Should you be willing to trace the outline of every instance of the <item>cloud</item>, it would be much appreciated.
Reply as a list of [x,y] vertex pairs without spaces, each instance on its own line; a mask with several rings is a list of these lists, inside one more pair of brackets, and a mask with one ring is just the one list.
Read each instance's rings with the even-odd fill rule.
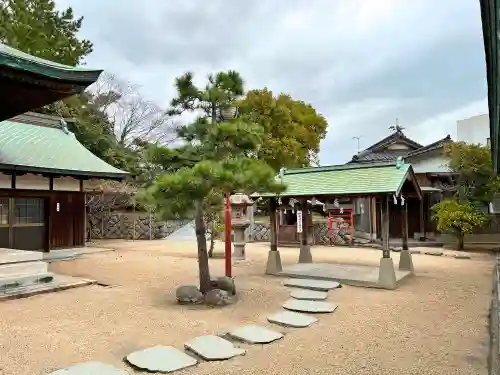
[[360,142],[365,148],[388,134],[388,128],[398,117],[400,123],[417,142],[424,143],[443,137],[454,129],[457,120],[486,111],[486,83],[479,3],[471,0],[437,1],[431,0],[312,0],[308,2],[300,0],[249,1],[212,0],[205,2],[198,0],[143,1],[121,0],[118,7],[115,2],[98,2],[94,0],[56,0],[59,7],[71,5],[77,14],[85,17],[81,34],[94,42],[94,52],[87,59],[88,65],[103,68],[140,84],[145,95],[165,106],[173,94],[173,78],[188,70],[194,71],[201,83],[209,72],[227,69],[240,70],[250,89],[267,86],[275,92],[286,92],[295,97],[309,102],[328,118],[329,135],[322,143],[321,160],[322,164],[343,163],[357,150],[354,136],[362,136]]

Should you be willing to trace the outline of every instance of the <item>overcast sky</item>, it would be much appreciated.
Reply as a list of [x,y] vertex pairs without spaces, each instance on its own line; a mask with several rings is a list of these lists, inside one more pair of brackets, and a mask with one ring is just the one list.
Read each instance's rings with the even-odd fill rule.
[[358,150],[354,136],[360,136],[361,148],[365,148],[389,134],[388,128],[398,118],[408,136],[425,145],[448,135],[455,136],[457,120],[488,112],[485,67],[479,4],[478,0],[192,0],[131,0],[109,1],[87,0],[55,0],[60,7],[71,5],[77,15],[85,16],[81,35],[94,42],[94,51],[86,60],[89,67],[101,68],[140,85],[143,95],[165,107],[173,94],[173,78],[189,70],[195,72],[201,82],[209,72],[230,69],[238,70],[245,79],[247,89],[267,86],[275,93],[283,92],[310,103],[327,118],[329,125],[327,138],[322,142],[321,161],[323,165],[345,163]]

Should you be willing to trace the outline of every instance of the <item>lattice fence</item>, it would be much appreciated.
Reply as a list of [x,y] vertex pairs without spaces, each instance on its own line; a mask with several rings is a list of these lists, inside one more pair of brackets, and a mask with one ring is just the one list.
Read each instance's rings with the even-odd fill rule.
[[87,239],[123,239],[148,240],[165,238],[189,222],[191,220],[179,220],[159,221],[154,215],[144,214],[135,214],[115,212],[100,212],[102,213],[89,214],[87,218]]
[[[261,223],[257,222],[252,225],[250,238],[257,242],[270,242],[270,227],[269,223]],[[314,225],[314,244],[323,245],[330,245],[328,222],[315,222]],[[345,242],[339,238],[338,243],[345,245]]]

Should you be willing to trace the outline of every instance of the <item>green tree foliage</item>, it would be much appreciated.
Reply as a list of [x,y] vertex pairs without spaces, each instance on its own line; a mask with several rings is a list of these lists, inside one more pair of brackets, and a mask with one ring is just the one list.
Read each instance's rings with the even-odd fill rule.
[[282,167],[299,167],[310,166],[316,163],[320,147],[320,141],[325,138],[327,130],[327,120],[310,105],[298,100],[294,100],[291,96],[283,94],[275,97],[271,91],[266,88],[262,90],[252,90],[248,92],[245,98],[238,103],[240,114],[246,121],[258,124],[264,128],[264,137],[258,152],[258,157],[265,161],[277,171]]
[[500,179],[494,175],[492,165],[490,148],[476,144],[467,144],[463,142],[456,142],[447,144],[444,151],[449,158],[448,167],[457,174],[457,199],[462,200],[467,200],[483,204],[487,204],[500,195]]
[[224,120],[223,111],[232,107],[232,101],[243,92],[243,82],[238,73],[230,71],[209,76],[208,83],[203,90],[193,84],[192,75],[188,73],[176,79],[177,97],[173,99],[171,113],[180,114],[186,111],[202,113],[193,123],[179,127],[177,131],[179,138],[184,141],[183,146],[173,149],[158,147],[153,151],[155,163],[161,163],[163,172],[158,175],[153,185],[149,188],[145,200],[156,207],[165,217],[182,217],[194,215],[198,250],[200,289],[204,293],[211,288],[206,239],[205,213],[221,210],[225,191],[243,191],[250,192],[258,190],[280,191],[283,187],[275,181],[275,172],[266,163],[254,157],[264,134],[261,126],[246,122],[239,118]]
[[441,201],[432,207],[435,213],[434,218],[437,222],[437,229],[444,232],[448,232],[452,234],[457,238],[458,244],[458,249],[461,250],[464,248],[464,238],[465,234],[471,234],[474,228],[486,224],[489,220],[489,216],[486,212],[481,212],[475,205],[468,201],[458,201],[454,199],[446,199]]
[[83,22],[83,17],[75,19],[71,6],[63,11],[56,11],[54,0],[0,0],[0,42],[37,57],[72,66],[82,63],[83,58],[92,52],[92,43],[87,40],[82,40],[77,37]]

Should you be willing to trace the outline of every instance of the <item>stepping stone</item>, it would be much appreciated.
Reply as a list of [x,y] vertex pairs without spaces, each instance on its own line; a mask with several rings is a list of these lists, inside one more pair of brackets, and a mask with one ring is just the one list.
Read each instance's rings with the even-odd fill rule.
[[291,293],[291,297],[296,299],[303,300],[315,300],[317,301],[321,300],[325,300],[327,298],[328,294],[327,292],[308,290],[293,290]]
[[281,332],[277,332],[260,326],[254,325],[246,325],[248,326],[239,327],[228,332],[228,335],[231,337],[249,344],[267,344],[282,338],[285,336]]
[[169,346],[156,346],[131,353],[126,358],[127,361],[136,368],[150,372],[158,372],[167,373],[179,370],[196,365],[198,361],[177,348]]
[[290,311],[283,311],[276,313],[267,317],[267,320],[272,323],[280,325],[280,326],[296,328],[305,328],[318,321],[318,319],[314,317],[299,313]]
[[442,256],[443,254],[443,252],[441,251],[427,251],[423,254],[434,256]]
[[456,259],[470,259],[472,258],[468,255],[457,254],[453,257]]
[[246,352],[245,350],[234,346],[234,344],[229,341],[217,336],[209,335],[197,337],[185,344],[185,348],[191,351],[207,361],[226,360],[240,355],[244,355]]
[[284,285],[287,286],[299,288],[312,290],[319,291],[328,291],[339,287],[341,285],[337,282],[333,281],[318,280],[306,279],[297,279],[292,278],[285,280]]
[[129,375],[129,373],[123,370],[117,368],[108,364],[99,362],[85,362],[87,363],[78,364],[65,369],[61,369],[50,373],[46,375],[87,375],[91,374],[108,375]]
[[315,313],[330,313],[334,312],[338,305],[321,301],[310,301],[304,300],[290,299],[284,303],[283,306],[285,309],[298,312]]

